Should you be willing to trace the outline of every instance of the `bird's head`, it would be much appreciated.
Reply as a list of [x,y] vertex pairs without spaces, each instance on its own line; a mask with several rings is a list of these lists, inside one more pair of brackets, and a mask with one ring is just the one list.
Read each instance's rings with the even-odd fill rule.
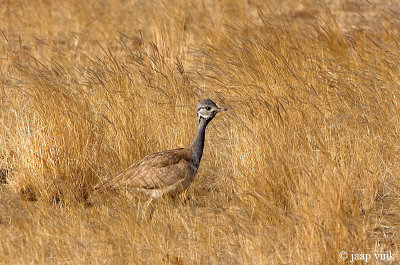
[[204,99],[199,102],[197,108],[197,114],[199,118],[199,121],[200,123],[201,119],[205,119],[207,121],[211,121],[215,116],[218,112],[228,110],[225,108],[220,108],[210,99]]

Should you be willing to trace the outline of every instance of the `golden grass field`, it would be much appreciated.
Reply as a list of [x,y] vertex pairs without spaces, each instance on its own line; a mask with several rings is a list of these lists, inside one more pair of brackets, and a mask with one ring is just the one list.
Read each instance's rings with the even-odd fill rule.
[[[199,1],[170,0],[140,1],[127,0],[101,1],[0,0],[0,264],[366,264],[365,260],[351,262],[352,255],[390,253],[394,260],[378,260],[372,256],[367,264],[398,264],[400,239],[400,4],[396,1],[352,1],[348,0],[316,1],[207,0]],[[145,199],[126,192],[93,192],[94,185],[152,152],[186,146],[193,138],[197,129],[196,104],[202,98],[211,98],[219,105],[230,109],[215,118],[207,129],[205,152],[195,181],[179,199],[164,198],[152,203],[153,214],[144,208]],[[338,255],[343,250],[350,255],[343,262]],[[183,200],[189,194],[194,200]]]

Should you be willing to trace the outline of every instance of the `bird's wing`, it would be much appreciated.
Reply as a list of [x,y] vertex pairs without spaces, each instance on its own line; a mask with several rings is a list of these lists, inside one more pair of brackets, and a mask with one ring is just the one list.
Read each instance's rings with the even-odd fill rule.
[[136,162],[115,176],[105,180],[103,183],[95,187],[96,189],[103,188],[119,187],[123,186],[138,187],[148,189],[153,189],[162,188],[173,184],[187,176],[191,169],[189,162],[190,158],[186,149],[180,148],[151,154]]

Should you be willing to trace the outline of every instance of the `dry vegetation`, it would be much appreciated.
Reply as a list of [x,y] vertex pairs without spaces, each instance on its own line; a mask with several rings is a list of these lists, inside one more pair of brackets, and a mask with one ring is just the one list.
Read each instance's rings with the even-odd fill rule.
[[[339,264],[339,251],[359,253],[398,252],[400,215],[399,193],[400,153],[400,35],[399,6],[396,2],[358,1],[247,1],[241,0],[169,1],[59,1],[1,0],[0,5],[0,211],[0,262],[4,264]],[[196,180],[187,192],[196,199],[196,203],[166,198],[153,203],[153,215],[143,210],[143,200],[125,192],[95,194],[92,189],[98,181],[115,173],[150,152],[185,146],[193,138],[196,128],[195,106],[199,99],[208,97],[231,110],[215,118],[208,129],[205,154]]]

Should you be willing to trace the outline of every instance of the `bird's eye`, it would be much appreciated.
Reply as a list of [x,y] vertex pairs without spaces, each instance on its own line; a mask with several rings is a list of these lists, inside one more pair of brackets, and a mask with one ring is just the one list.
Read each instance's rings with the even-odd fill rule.
[[211,110],[211,107],[206,107],[206,110]]

